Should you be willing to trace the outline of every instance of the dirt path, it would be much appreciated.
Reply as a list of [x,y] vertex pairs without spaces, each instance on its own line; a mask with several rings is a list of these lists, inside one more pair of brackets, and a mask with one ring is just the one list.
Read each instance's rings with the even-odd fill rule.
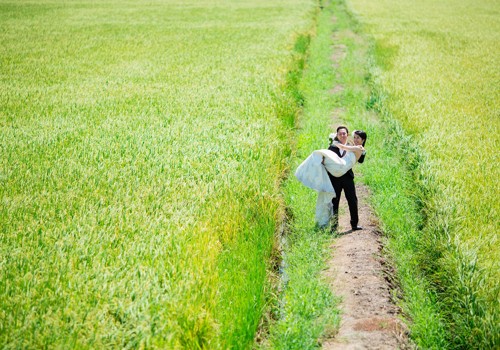
[[[383,246],[382,239],[375,215],[367,203],[369,192],[367,187],[358,183],[356,187],[360,219],[359,224],[365,229],[358,231],[350,231],[350,217],[345,196],[342,196],[339,211],[339,229],[340,237],[334,240],[331,249],[331,256],[325,276],[334,294],[341,297],[341,324],[338,333],[331,338],[322,340],[322,346],[323,350],[340,349],[409,349],[405,324],[398,319],[399,309],[392,301],[391,287],[387,264],[382,256],[381,251]],[[347,47],[338,39],[344,36],[357,37],[355,33],[348,31],[333,33],[333,42],[332,65],[339,76],[338,67],[347,54]],[[342,108],[337,108],[332,113],[332,126],[333,130],[338,126],[344,112]],[[340,94],[345,88],[341,85],[336,85],[330,91],[331,95]],[[338,21],[334,15],[332,22]]]
[[367,200],[369,193],[365,186],[356,184],[359,205],[360,225],[365,229],[351,232],[346,200],[342,197],[340,205],[339,232],[341,236],[335,240],[331,247],[332,254],[325,276],[329,282],[334,293],[342,298],[341,307],[342,312],[340,329],[334,338],[323,340],[323,349],[401,349],[408,348],[405,328],[403,323],[398,319],[399,310],[391,300],[391,287],[387,279],[386,266],[380,252],[382,247],[381,238],[376,219],[371,209],[367,204]]

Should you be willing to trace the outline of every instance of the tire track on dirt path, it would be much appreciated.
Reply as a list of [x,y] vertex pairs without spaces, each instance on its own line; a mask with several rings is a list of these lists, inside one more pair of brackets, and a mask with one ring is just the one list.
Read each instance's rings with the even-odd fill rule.
[[382,240],[376,218],[367,203],[369,193],[367,186],[356,184],[359,206],[360,225],[364,227],[362,231],[350,231],[350,220],[345,199],[341,199],[339,215],[339,233],[340,237],[335,239],[331,247],[331,257],[328,263],[328,268],[324,274],[334,294],[342,298],[340,306],[341,312],[341,324],[338,333],[332,338],[324,339],[322,346],[323,350],[340,349],[403,349],[408,348],[407,333],[404,323],[398,318],[400,312],[397,306],[392,302],[390,281],[388,281],[385,261],[381,254]]

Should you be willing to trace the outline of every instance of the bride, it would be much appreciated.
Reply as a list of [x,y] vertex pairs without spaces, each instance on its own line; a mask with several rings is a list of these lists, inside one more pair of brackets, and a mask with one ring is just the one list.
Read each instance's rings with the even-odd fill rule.
[[[322,163],[328,172],[335,177],[340,177],[342,176],[353,167],[363,154],[364,154],[365,150],[363,146],[366,141],[366,136],[362,144],[357,144],[353,146],[349,145],[345,145],[335,140],[335,137],[333,137],[331,145],[347,152],[343,157],[339,157],[336,153],[330,150],[317,150],[312,153],[320,154],[324,157]],[[355,130],[354,134],[359,136]]]
[[307,159],[300,164],[295,173],[298,180],[306,186],[314,190],[318,191],[318,197],[316,205],[316,222],[321,226],[326,226],[328,223],[332,214],[332,200],[336,195],[327,172],[335,177],[339,177],[343,175],[352,168],[365,152],[364,146],[367,137],[366,133],[354,131],[354,141],[355,145],[344,145],[337,141],[335,134],[330,135],[332,145],[346,151],[346,154],[342,157],[330,150],[326,149],[315,150]]

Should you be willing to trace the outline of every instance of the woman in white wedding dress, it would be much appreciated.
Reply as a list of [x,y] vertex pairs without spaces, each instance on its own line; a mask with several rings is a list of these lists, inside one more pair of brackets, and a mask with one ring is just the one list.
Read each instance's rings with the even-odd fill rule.
[[318,195],[316,207],[316,222],[321,226],[326,226],[328,223],[332,214],[332,200],[336,195],[327,172],[336,177],[342,176],[354,166],[358,160],[365,152],[364,146],[367,134],[363,133],[364,139],[360,138],[360,135],[355,133],[355,146],[344,145],[335,140],[335,135],[329,135],[333,145],[347,152],[342,158],[334,152],[326,149],[315,150],[305,161],[300,164],[295,173],[295,175],[301,183],[314,190],[318,191]]

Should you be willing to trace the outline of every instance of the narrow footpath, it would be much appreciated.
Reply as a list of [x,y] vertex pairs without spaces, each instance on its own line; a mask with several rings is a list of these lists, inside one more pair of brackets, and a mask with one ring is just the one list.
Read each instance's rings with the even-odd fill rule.
[[[382,254],[383,242],[377,219],[368,203],[369,188],[357,182],[356,187],[360,220],[359,224],[364,230],[350,231],[350,216],[344,194],[342,194],[339,211],[339,237],[333,240],[328,267],[324,274],[334,294],[340,297],[341,323],[339,331],[327,339],[322,339],[322,350],[339,349],[410,349],[405,324],[399,319],[400,309],[394,304],[392,296],[395,292],[391,282],[392,273]],[[348,47],[341,42],[344,37],[354,38],[359,44],[363,39],[350,30],[341,30],[333,33],[332,67],[337,73],[337,80],[341,81],[339,67],[348,54]],[[343,107],[332,110],[332,130],[342,123]],[[333,95],[341,95],[345,87],[338,83],[329,91]],[[358,177],[357,167],[362,169],[362,165],[356,165],[353,170]],[[337,18],[333,15],[332,21],[337,23]],[[366,162],[370,161],[368,152]],[[353,129],[356,125],[348,125]]]
[[341,325],[339,331],[333,338],[324,340],[322,346],[323,350],[340,349],[408,349],[407,332],[404,323],[398,318],[399,310],[392,300],[391,295],[390,270],[381,254],[382,240],[376,218],[367,203],[369,193],[367,186],[356,184],[359,206],[360,224],[364,230],[356,231],[350,231],[350,219],[346,199],[342,197],[340,207],[339,233],[340,237],[335,240],[331,247],[331,255],[325,275],[334,294],[341,297]]

